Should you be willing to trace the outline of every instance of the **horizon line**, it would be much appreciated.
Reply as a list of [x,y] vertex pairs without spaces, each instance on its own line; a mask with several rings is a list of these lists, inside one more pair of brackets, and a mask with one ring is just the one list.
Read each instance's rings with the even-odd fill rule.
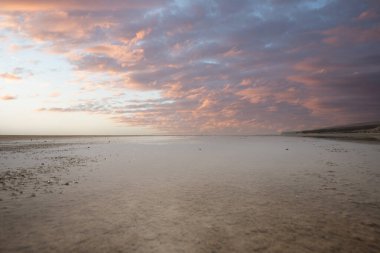
[[280,134],[276,134],[272,133],[274,134],[138,134],[116,135],[112,135],[101,134],[97,135],[97,134],[93,135],[79,134],[64,134],[50,135],[28,134],[26,135],[22,134],[0,135],[0,139],[2,137],[136,137],[153,136],[151,137],[158,136],[156,137],[163,136],[278,136],[282,135]]

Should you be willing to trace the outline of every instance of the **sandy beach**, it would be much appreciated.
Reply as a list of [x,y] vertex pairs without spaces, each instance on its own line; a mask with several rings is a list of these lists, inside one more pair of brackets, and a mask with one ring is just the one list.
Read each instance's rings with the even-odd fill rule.
[[228,137],[208,136],[83,137],[70,137],[64,138],[49,137],[29,138],[1,138],[0,143],[0,252],[380,252],[380,145],[376,142],[357,142],[284,136],[232,136]]

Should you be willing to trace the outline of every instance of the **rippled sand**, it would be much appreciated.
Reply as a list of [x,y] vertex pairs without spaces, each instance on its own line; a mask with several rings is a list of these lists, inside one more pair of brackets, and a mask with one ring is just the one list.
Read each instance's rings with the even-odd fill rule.
[[380,252],[380,145],[376,144],[277,136],[279,137],[120,137],[9,139],[0,139],[0,252]]

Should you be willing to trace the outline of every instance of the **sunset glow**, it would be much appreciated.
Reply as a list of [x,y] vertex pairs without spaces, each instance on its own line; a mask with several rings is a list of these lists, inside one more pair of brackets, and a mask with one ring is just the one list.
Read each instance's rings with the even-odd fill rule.
[[295,0],[247,1],[125,0],[97,1],[83,0],[56,1],[42,0],[0,0],[0,134],[262,134],[376,120],[380,120],[380,2],[376,0]]

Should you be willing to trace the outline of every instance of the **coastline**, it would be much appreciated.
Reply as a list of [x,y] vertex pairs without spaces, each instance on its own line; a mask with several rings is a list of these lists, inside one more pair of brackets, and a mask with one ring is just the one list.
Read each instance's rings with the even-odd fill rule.
[[376,133],[295,133],[291,134],[282,134],[283,136],[304,137],[318,138],[333,139],[345,140],[358,141],[379,142],[380,144],[380,134]]
[[368,123],[361,123],[339,126],[335,126],[323,128],[307,130],[284,132],[280,135],[287,136],[312,137],[315,138],[326,138],[333,139],[361,141],[380,142],[380,122],[370,122]]

